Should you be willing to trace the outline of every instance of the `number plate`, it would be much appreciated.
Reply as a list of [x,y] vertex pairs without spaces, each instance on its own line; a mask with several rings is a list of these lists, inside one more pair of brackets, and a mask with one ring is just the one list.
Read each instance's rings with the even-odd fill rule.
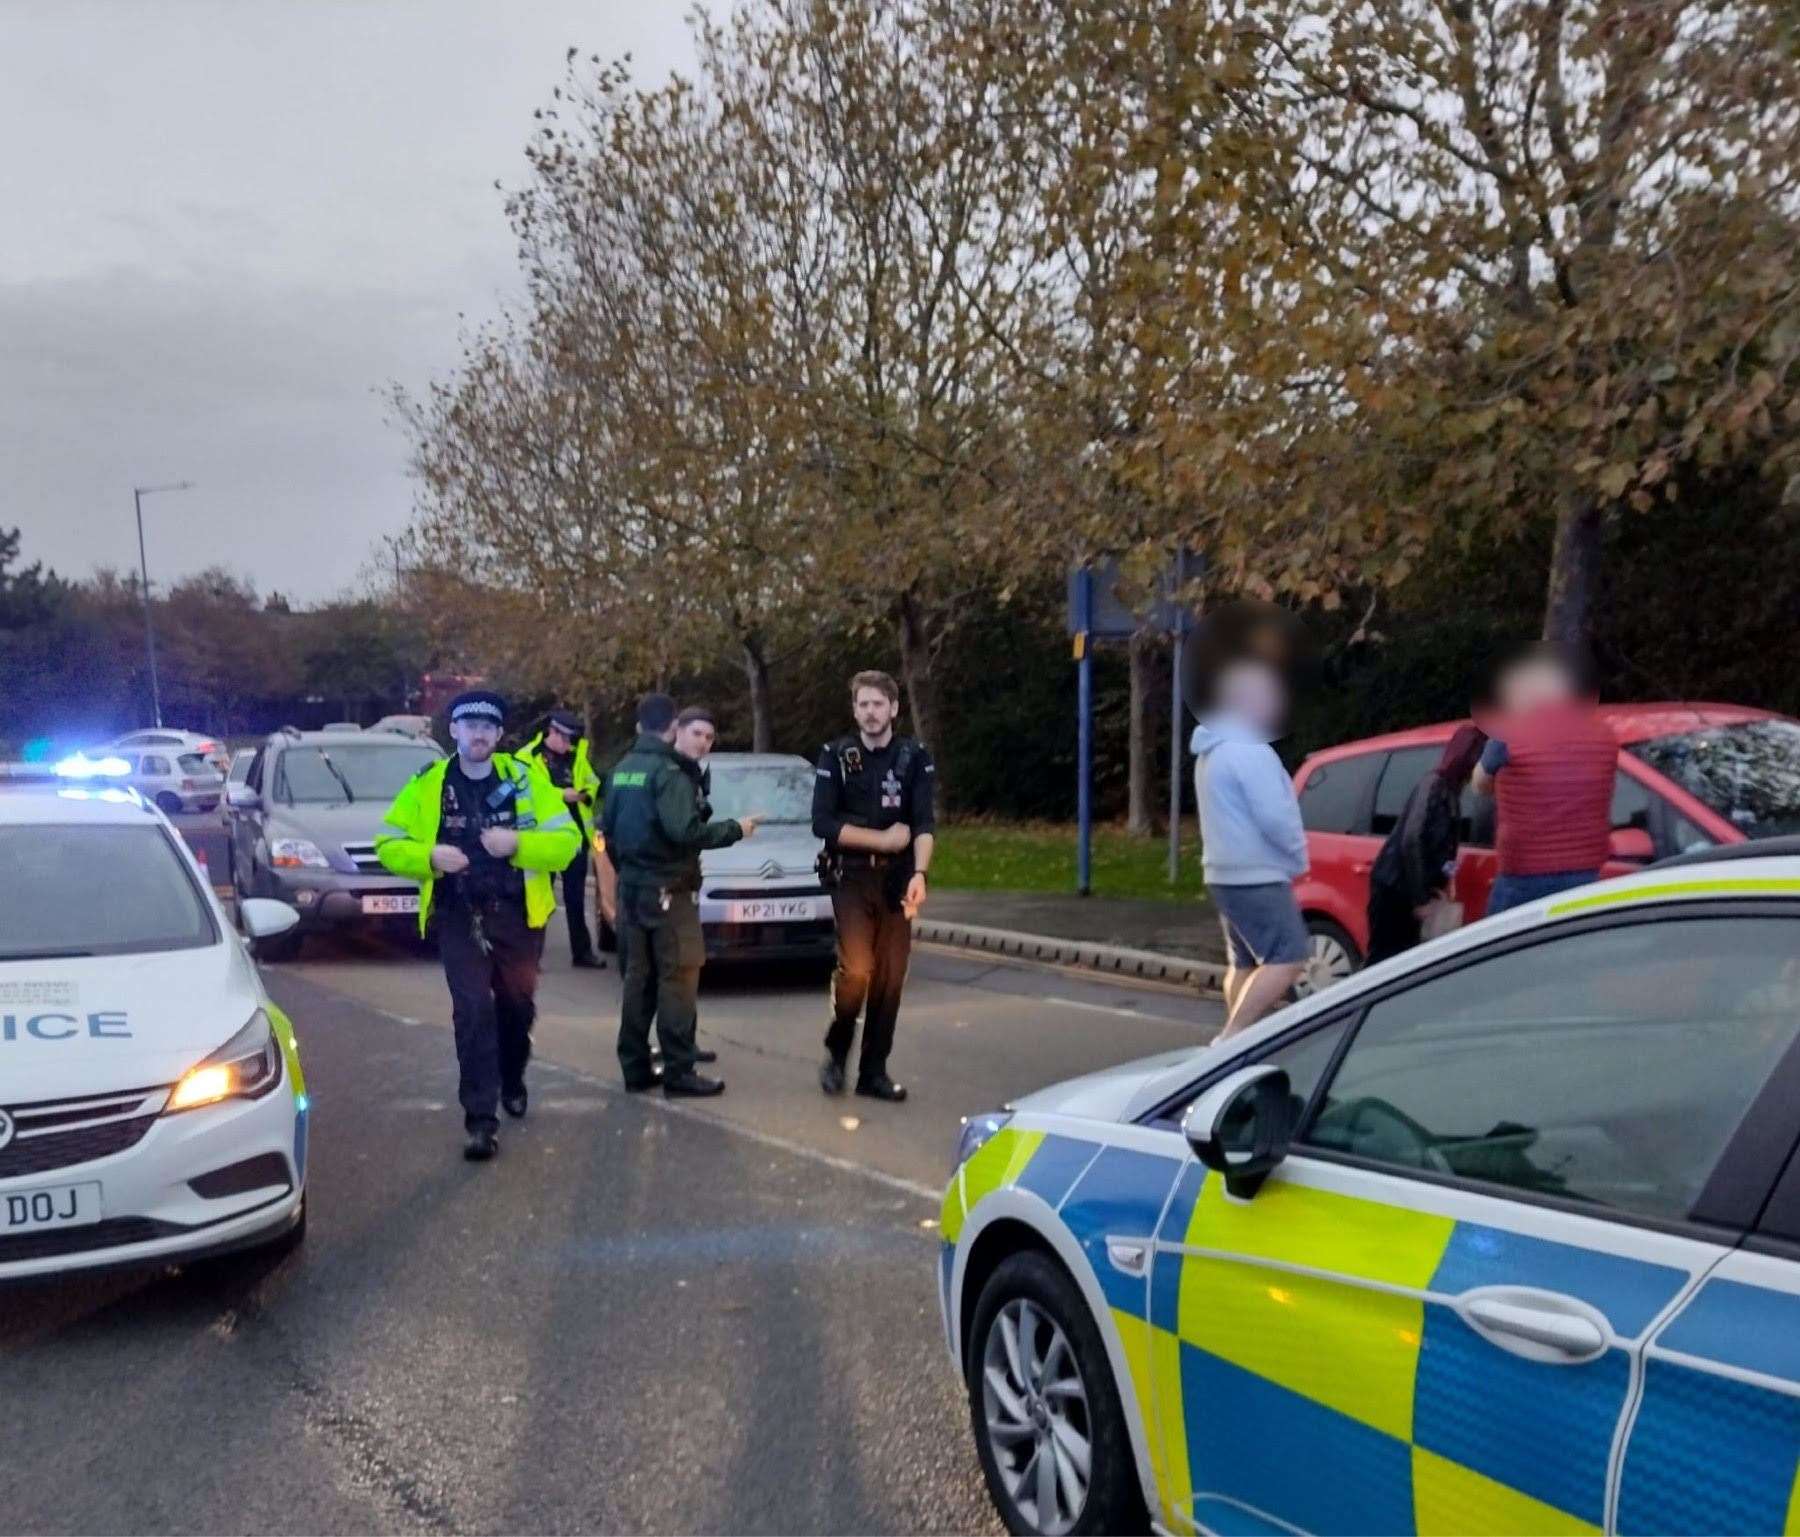
[[819,899],[812,897],[795,898],[774,898],[762,900],[736,901],[727,904],[727,921],[731,923],[748,923],[809,921],[819,917]]
[[12,1193],[0,1196],[0,1237],[43,1230],[96,1224],[102,1219],[101,1184],[94,1182]]
[[361,900],[361,910],[366,915],[393,914],[415,914],[419,911],[420,899],[416,893],[385,895],[364,895]]

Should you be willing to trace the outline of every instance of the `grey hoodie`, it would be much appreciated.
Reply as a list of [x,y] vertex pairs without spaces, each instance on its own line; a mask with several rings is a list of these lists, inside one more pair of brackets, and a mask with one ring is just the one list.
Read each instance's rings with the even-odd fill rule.
[[1306,872],[1309,863],[1305,833],[1292,781],[1271,746],[1254,729],[1231,715],[1211,715],[1194,729],[1190,745],[1196,757],[1195,785],[1203,848],[1203,868],[1207,885],[1251,885],[1289,882]]

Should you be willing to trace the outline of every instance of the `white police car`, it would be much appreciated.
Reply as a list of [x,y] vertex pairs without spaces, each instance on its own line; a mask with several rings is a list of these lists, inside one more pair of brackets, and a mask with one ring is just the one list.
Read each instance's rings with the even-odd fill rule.
[[[0,1282],[101,1265],[167,1261],[262,1243],[296,1244],[304,1234],[308,1104],[291,1025],[266,996],[243,943],[228,923],[201,871],[164,817],[129,790],[111,788],[79,763],[74,780],[0,792],[0,1226]],[[295,921],[293,910],[264,901],[246,905],[246,928],[273,933]]]
[[1792,1532],[1800,1527],[1800,840],[1778,840],[1653,869],[1504,914],[1361,974],[1219,1047],[1175,1054],[1048,1089],[968,1124],[943,1209],[940,1290],[950,1350],[967,1388],[978,1451],[996,1505],[1011,1531],[1332,1532]]

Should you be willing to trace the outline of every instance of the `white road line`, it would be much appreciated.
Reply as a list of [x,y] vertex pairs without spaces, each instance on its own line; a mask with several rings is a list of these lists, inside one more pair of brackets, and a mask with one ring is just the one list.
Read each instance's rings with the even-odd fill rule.
[[[942,1201],[942,1190],[899,1177],[787,1138],[744,1125],[654,1093],[628,1097],[623,1086],[562,1063],[540,1057],[539,1067],[548,1067],[618,1098],[637,1097],[646,1109],[673,1117],[701,1122],[765,1146],[838,1171],[858,1175],[926,1201],[935,1207]],[[394,1022],[422,1026],[422,1022],[373,1005],[363,1004],[371,1011]]]

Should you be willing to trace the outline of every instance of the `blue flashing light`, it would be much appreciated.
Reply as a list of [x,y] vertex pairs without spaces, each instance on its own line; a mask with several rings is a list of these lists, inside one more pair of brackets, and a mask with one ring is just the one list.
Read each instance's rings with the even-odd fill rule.
[[59,761],[54,766],[53,772],[60,777],[70,779],[115,778],[127,776],[131,772],[130,764],[123,758],[111,755],[90,759],[84,753],[78,752]]

